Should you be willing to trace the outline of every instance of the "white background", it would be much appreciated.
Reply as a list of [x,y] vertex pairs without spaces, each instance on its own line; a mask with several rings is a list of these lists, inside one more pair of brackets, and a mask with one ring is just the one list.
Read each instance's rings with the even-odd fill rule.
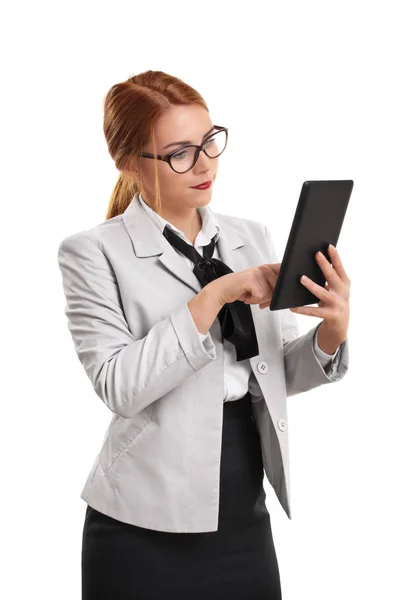
[[[399,21],[395,2],[316,1],[224,3],[214,2],[87,2],[19,2],[2,10],[2,178],[2,432],[2,546],[8,557],[3,562],[0,595],[8,600],[34,597],[56,600],[80,598],[81,538],[86,505],[79,496],[111,415],[94,392],[75,353],[64,313],[65,302],[56,252],[62,237],[102,223],[118,173],[109,155],[102,130],[103,98],[111,85],[147,69],[162,70],[179,77],[197,89],[207,101],[213,123],[229,127],[229,144],[221,159],[211,205],[214,210],[267,223],[281,259],[302,183],[305,179],[353,179],[355,184],[337,247],[352,283],[349,338],[350,366],[344,380],[288,399],[293,520],[287,519],[266,479],[265,484],[280,569],[284,600],[399,599],[399,403],[397,342],[399,335],[398,245],[399,167]],[[315,317],[298,316],[302,334],[318,323]]]

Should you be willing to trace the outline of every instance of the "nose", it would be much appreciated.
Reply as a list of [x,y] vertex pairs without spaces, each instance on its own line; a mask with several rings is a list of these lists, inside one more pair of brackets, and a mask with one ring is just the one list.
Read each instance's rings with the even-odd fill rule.
[[206,171],[206,172],[211,170],[213,165],[212,161],[215,160],[210,158],[206,155],[204,151],[200,151],[197,162],[196,161],[195,167],[199,168],[202,172]]

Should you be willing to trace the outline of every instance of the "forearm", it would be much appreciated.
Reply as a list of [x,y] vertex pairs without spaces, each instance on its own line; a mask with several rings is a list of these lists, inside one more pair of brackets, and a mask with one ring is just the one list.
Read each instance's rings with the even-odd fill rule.
[[205,334],[207,333],[222,307],[214,287],[211,282],[204,287],[201,291],[188,302],[188,307],[190,311],[197,328],[200,333]]

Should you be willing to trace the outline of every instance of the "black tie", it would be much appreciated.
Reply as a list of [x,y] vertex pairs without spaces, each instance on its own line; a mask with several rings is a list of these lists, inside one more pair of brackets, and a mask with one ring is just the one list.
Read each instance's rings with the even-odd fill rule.
[[[236,299],[233,303],[225,303],[217,315],[220,322],[223,338],[231,342],[236,347],[236,360],[240,361],[248,359],[259,354],[259,350],[250,306]],[[191,245],[187,243],[169,228],[165,226],[163,234],[173,247],[179,250],[194,263],[193,272],[203,287],[210,282],[222,276],[234,272],[224,262],[212,257],[215,245],[215,236],[208,245],[203,248],[203,256]]]

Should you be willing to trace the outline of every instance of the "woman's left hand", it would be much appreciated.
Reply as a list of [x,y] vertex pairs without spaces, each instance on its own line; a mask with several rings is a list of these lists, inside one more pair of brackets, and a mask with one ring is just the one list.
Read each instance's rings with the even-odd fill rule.
[[330,245],[328,251],[332,264],[328,261],[322,253],[316,254],[316,260],[325,276],[326,281],[325,288],[317,284],[312,280],[308,278],[300,282],[321,300],[318,304],[318,308],[306,306],[296,307],[290,308],[291,311],[301,314],[323,318],[324,322],[324,328],[328,331],[332,337],[337,337],[338,340],[346,340],[349,320],[350,280],[346,273],[336,248]]

